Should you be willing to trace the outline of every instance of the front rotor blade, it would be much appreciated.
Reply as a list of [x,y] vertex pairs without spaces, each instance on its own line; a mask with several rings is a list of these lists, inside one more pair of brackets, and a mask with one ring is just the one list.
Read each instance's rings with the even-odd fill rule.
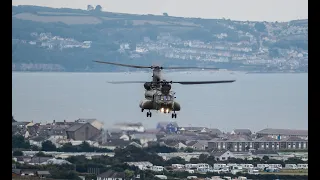
[[220,81],[183,81],[171,82],[174,83],[178,83],[183,85],[187,85],[202,84],[210,84],[225,83],[231,83],[236,81],[234,80],[222,80]]
[[212,68],[214,67],[210,68],[206,67],[208,68],[204,67],[161,67],[164,69],[196,69],[211,70],[219,70],[219,68]]
[[116,84],[126,84],[139,83],[145,83],[145,81],[112,81],[107,83]]
[[94,61],[94,62],[106,64],[114,65],[127,67],[138,68],[152,68],[149,66],[144,66],[132,65],[117,63],[110,62],[100,61]]

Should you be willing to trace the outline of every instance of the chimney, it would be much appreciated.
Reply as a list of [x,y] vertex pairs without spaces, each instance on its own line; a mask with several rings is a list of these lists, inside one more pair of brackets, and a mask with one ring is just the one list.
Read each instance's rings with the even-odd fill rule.
[[53,124],[55,124],[55,120],[53,120]]

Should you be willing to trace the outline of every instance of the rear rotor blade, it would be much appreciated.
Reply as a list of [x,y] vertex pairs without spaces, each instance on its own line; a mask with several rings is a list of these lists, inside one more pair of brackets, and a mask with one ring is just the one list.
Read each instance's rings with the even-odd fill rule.
[[108,62],[102,61],[94,61],[94,62],[106,64],[113,65],[122,66],[126,67],[139,68],[149,68],[149,69],[153,67],[149,66],[144,66],[132,65],[117,63]]
[[171,83],[176,83],[184,85],[188,85],[203,84],[210,84],[225,83],[231,83],[236,81],[234,80],[221,80],[219,81],[181,81],[173,82]]
[[210,68],[206,67],[208,68],[204,67],[203,68],[201,67],[161,67],[164,69],[197,69],[212,70],[219,70],[219,68],[212,68],[214,67]]
[[107,83],[116,84],[127,84],[140,83],[144,83],[147,81],[112,81]]

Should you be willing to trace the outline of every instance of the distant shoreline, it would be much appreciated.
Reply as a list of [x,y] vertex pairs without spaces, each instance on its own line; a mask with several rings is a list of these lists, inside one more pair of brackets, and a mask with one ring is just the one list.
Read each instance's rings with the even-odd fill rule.
[[[12,73],[146,73],[151,72],[153,71],[12,71]],[[280,72],[282,71],[276,72],[261,72],[235,71],[211,71],[201,70],[197,71],[194,70],[190,71],[170,71],[166,73],[179,72],[205,72],[203,71],[210,72],[223,72],[236,73],[255,74],[308,74],[308,72]]]

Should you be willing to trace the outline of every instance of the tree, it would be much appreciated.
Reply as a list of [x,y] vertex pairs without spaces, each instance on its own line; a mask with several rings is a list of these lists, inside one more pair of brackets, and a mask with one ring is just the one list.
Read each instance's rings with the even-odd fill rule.
[[285,162],[287,164],[301,164],[305,163],[303,160],[296,157],[292,157],[288,158]]
[[30,148],[30,144],[28,140],[27,142],[22,135],[13,135],[12,138],[12,148],[19,148],[28,149]]
[[254,28],[259,32],[265,32],[266,28],[265,24],[261,22],[257,22],[256,24],[255,22]]
[[128,178],[132,178],[134,175],[134,171],[132,171],[127,169],[123,172],[125,172],[125,177]]
[[188,146],[185,150],[185,152],[192,153],[193,151],[193,149],[189,147]]
[[203,163],[207,162],[208,155],[206,154],[202,154],[199,156],[199,160],[202,164]]
[[182,158],[178,156],[179,157],[174,157],[169,159],[169,160],[166,161],[166,164],[170,166],[173,164],[185,164],[186,163],[185,159]]
[[47,155],[40,151],[34,155],[37,157],[52,157],[52,155]]
[[216,163],[215,157],[211,155],[207,157],[207,162],[205,163],[211,164],[211,165],[215,163]]
[[42,142],[42,151],[56,151],[57,148],[56,147],[51,141],[47,140],[47,141]]
[[13,151],[13,156],[23,156],[23,152],[18,150],[17,151]]
[[163,13],[163,16],[168,16],[168,13]]
[[102,6],[101,5],[97,5],[95,9],[95,11],[100,12],[102,11]]
[[87,5],[87,10],[90,11],[94,10],[94,7],[91,5]]
[[269,157],[267,156],[263,156],[263,158],[261,158],[265,161],[268,161],[269,159]]
[[189,162],[193,164],[202,163],[198,160],[200,159],[195,158],[191,158]]

